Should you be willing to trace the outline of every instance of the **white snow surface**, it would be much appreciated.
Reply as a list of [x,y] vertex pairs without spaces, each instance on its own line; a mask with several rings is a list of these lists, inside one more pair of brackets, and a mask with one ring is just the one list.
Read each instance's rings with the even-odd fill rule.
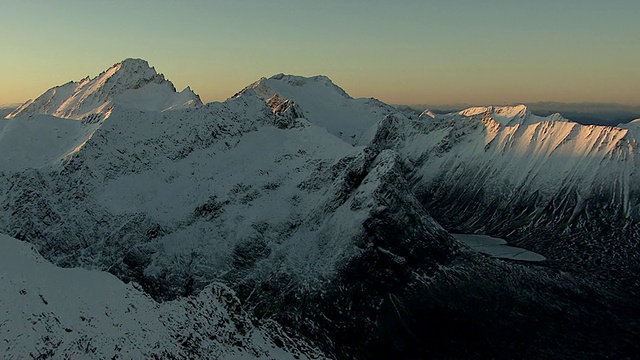
[[617,125],[617,127],[630,130],[637,136],[640,137],[640,119],[635,119],[627,123],[622,123]]
[[[81,269],[63,269],[50,264],[37,253],[32,245],[0,234],[0,339],[0,351],[4,359],[45,358],[98,358],[103,359],[168,358],[239,359],[308,359],[308,355],[295,350],[276,347],[273,338],[278,337],[286,344],[291,341],[272,323],[265,324],[264,329],[253,325],[247,316],[238,310],[239,303],[230,290],[220,285],[206,287],[199,295],[157,304],[133,284],[125,284],[112,275],[104,272]],[[307,348],[315,357],[322,357],[317,351]]]
[[127,59],[114,65],[94,78],[87,77],[78,82],[71,82],[50,89],[36,99],[27,101],[6,117],[13,118],[25,115],[43,114],[78,120],[95,118],[99,120],[108,117],[113,105],[120,105],[140,110],[164,111],[165,110],[196,107],[202,105],[200,98],[189,87],[180,92],[176,92],[175,87],[144,60],[138,59]]
[[512,246],[508,246],[505,240],[485,235],[473,234],[458,234],[452,233],[451,235],[459,241],[465,244],[474,250],[498,258],[525,261],[532,261],[534,262],[547,260],[544,256],[528,250]]
[[[277,95],[283,98],[292,100],[302,109],[305,119],[317,126],[324,128],[330,133],[351,144],[365,145],[370,139],[363,137],[364,132],[385,116],[392,113],[402,116],[396,109],[374,98],[362,98],[354,99],[325,76],[306,77],[291,75],[278,74],[268,78],[263,78],[255,82],[234,96],[255,95],[266,101]],[[249,88],[254,92],[248,92]]]
[[40,168],[60,163],[80,149],[98,127],[99,123],[88,123],[46,115],[33,115],[0,120],[0,171],[13,172],[28,168]]

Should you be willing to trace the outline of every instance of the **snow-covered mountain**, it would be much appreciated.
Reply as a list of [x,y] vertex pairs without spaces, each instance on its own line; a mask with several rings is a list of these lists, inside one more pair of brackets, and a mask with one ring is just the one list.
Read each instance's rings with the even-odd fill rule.
[[631,129],[634,134],[638,134],[640,137],[640,117],[639,119],[635,119],[627,123],[622,123],[617,125],[618,128],[629,129],[630,131]]
[[348,143],[364,145],[369,140],[365,134],[367,130],[386,115],[399,113],[395,108],[373,98],[366,98],[354,99],[325,76],[304,77],[292,75],[277,74],[269,78],[263,78],[251,84],[234,96],[257,96],[270,104],[274,112],[282,112],[281,103],[288,99],[298,105],[300,109],[297,115],[337,136]]
[[[384,358],[555,357],[616,356],[640,333],[636,324],[620,320],[640,310],[631,300],[637,288],[621,286],[639,280],[635,272],[612,272],[639,256],[630,244],[639,238],[636,233],[635,140],[629,129],[581,126],[559,116],[535,117],[524,106],[476,108],[445,115],[426,113],[414,121],[375,99],[353,99],[325,77],[276,76],[259,80],[224,102],[177,109],[143,104],[166,104],[152,82],[112,98],[108,117],[78,121],[53,114],[16,113],[13,118],[0,120],[0,231],[34,245],[47,260],[59,266],[93,269],[93,282],[114,288],[118,299],[128,296],[143,307],[128,323],[131,327],[149,317],[162,320],[175,313],[173,320],[152,326],[159,331],[129,348],[143,355],[149,346],[177,357],[197,358],[205,348],[220,356],[278,356],[278,351],[314,356],[313,343],[331,358]],[[93,346],[103,350],[118,342],[117,322],[102,316],[106,303],[81,300],[74,306],[101,315],[98,328],[37,327],[34,337],[61,340],[60,354],[75,354],[76,334],[104,337]],[[497,259],[474,252],[444,229],[499,235],[539,254],[536,264]],[[32,287],[24,304],[37,313],[55,296],[46,285],[30,280]],[[225,341],[205,331],[201,319],[230,319],[234,325],[224,327]],[[604,248],[611,223],[631,235],[624,242],[618,233],[612,238],[623,245]],[[194,354],[175,336],[192,332]],[[117,83],[136,84],[137,73],[122,73]],[[238,307],[221,309],[220,290]],[[16,321],[18,309],[11,308],[1,320]],[[243,333],[237,320],[258,322]],[[138,286],[123,284],[99,271],[106,271]],[[11,353],[38,345],[26,340]],[[113,300],[123,312],[131,302]],[[147,327],[131,331],[133,340]],[[192,310],[198,304],[196,316],[181,316]],[[56,308],[58,319],[69,314]],[[63,271],[46,264],[51,273]],[[616,215],[602,218],[611,209]]]
[[145,60],[137,59],[127,59],[114,65],[94,78],[86,77],[78,82],[70,82],[50,89],[34,100],[27,101],[6,117],[11,118],[23,115],[34,115],[39,114],[52,115],[57,117],[95,122],[108,117],[114,106],[118,104],[140,110],[161,111],[173,109],[191,108],[203,105],[200,99],[189,87],[178,93],[173,84],[155,71]]
[[101,125],[103,120],[109,117],[115,108],[145,111],[165,111],[196,108],[202,105],[200,98],[189,88],[177,93],[175,87],[144,60],[136,59],[127,59],[114,65],[94,78],[87,77],[79,82],[72,82],[50,89],[36,99],[28,101],[6,116],[5,121],[0,121],[0,151],[3,155],[0,161],[0,171],[7,170],[13,171],[26,168],[37,168],[62,162],[80,149]]

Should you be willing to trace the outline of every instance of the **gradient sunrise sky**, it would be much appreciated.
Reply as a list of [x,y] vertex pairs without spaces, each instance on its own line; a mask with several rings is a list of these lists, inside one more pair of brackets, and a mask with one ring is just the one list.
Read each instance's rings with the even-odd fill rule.
[[281,72],[308,76],[324,73],[354,97],[375,97],[390,103],[415,104],[448,104],[452,103],[499,104],[540,101],[640,103],[640,0],[591,0],[483,1],[473,0],[423,1],[342,0],[306,1],[280,0],[195,1],[144,0],[128,1],[32,0],[24,1],[0,0],[0,104],[19,103],[39,95],[50,87],[97,74],[127,57],[143,58],[174,83],[179,90],[188,85],[206,102],[225,99],[255,80]]

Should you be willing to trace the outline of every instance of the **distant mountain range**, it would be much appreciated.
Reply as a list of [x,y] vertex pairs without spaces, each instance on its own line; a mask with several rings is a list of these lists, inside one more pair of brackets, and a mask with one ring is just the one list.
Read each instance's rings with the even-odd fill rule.
[[473,107],[445,112],[396,108],[372,98],[354,99],[325,76],[305,77],[280,74],[255,81],[225,101],[205,104],[188,88],[180,92],[143,59],[126,59],[94,77],[56,87],[10,112],[0,123],[0,229],[0,282],[5,290],[0,318],[3,353],[10,358],[111,357],[365,359],[388,358],[428,359],[439,358],[632,358],[640,352],[640,302],[640,183],[638,179],[640,126],[637,121],[621,126],[582,125],[556,112],[542,117],[526,105]]

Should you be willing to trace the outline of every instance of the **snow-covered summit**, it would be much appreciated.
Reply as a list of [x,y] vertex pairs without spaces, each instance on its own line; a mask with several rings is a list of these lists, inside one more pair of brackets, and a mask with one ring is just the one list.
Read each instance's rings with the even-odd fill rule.
[[[327,77],[322,75],[307,77],[292,75],[278,74],[268,78],[262,78],[246,87],[232,97],[236,98],[244,96],[256,96],[268,102],[277,95],[278,103],[290,100],[299,106],[302,113],[299,115],[315,125],[325,128],[330,133],[337,136],[350,144],[358,144],[366,142],[362,137],[366,131],[386,115],[399,112],[393,107],[373,98],[362,98],[354,99]],[[277,110],[272,106],[275,113]]]
[[78,120],[84,119],[98,121],[108,117],[114,105],[118,105],[140,110],[160,111],[198,106],[202,104],[200,98],[188,87],[181,92],[177,92],[173,84],[142,59],[127,59],[121,62],[117,63],[93,78],[86,77],[78,82],[73,81],[50,89],[34,100],[29,100],[6,117],[11,118],[23,115],[32,115],[41,114]]
[[235,96],[243,93],[243,91],[250,88],[254,90],[259,97],[266,99],[274,95],[273,90],[287,94],[293,95],[296,88],[306,88],[308,92],[312,89],[317,92],[321,91],[324,92],[328,90],[338,95],[347,99],[353,99],[343,89],[335,84],[327,77],[323,75],[319,75],[308,77],[279,73],[267,79],[264,77],[248,86]]

